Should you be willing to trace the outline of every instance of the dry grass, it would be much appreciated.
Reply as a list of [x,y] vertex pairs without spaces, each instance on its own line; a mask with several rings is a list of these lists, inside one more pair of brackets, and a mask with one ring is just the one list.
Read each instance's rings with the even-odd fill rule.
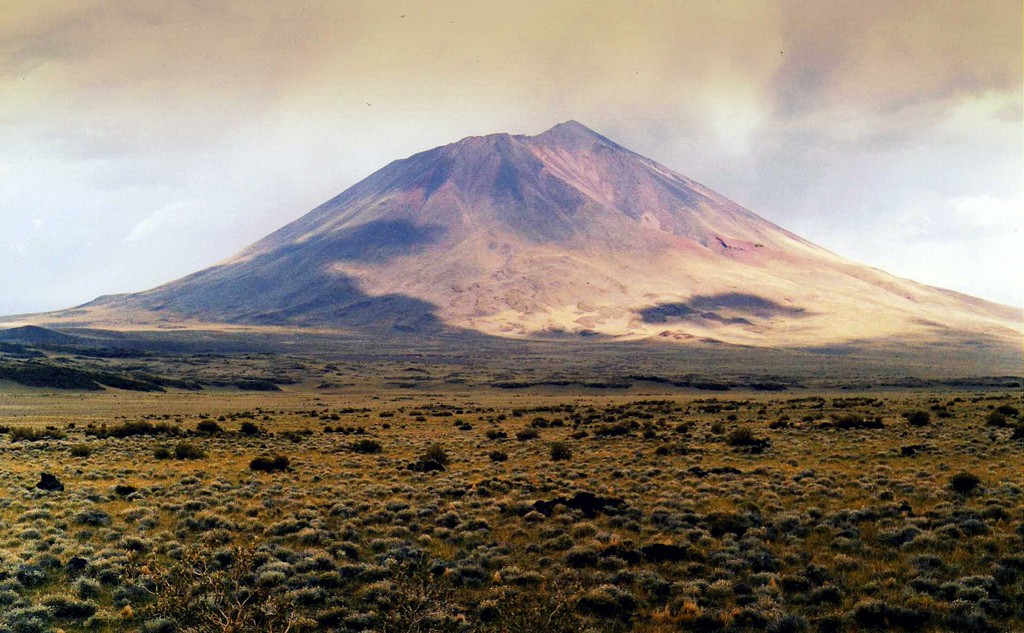
[[[0,401],[0,424],[16,429],[57,429],[48,438],[9,432],[0,438],[4,467],[0,480],[0,626],[15,631],[69,630],[610,631],[711,631],[1018,630],[1024,627],[1024,486],[1020,466],[1024,442],[1011,439],[1020,414],[1009,414],[1006,427],[989,424],[992,410],[1022,409],[1019,392],[908,392],[693,395],[585,395],[584,391],[541,394],[478,388],[430,394],[398,389],[331,393],[300,384],[279,393],[222,392],[142,394],[109,391],[86,394],[7,390]],[[106,436],[94,430],[143,421],[172,426],[178,434]],[[208,456],[197,460],[155,460],[153,450],[185,440],[199,446]],[[288,457],[288,470],[266,473],[249,469],[254,458],[279,456]],[[955,491],[950,478],[965,470],[981,480],[968,494]],[[49,492],[34,488],[42,471],[56,474],[66,489]],[[932,411],[927,425],[911,425],[902,414]],[[224,432],[196,433],[202,420],[215,420]],[[379,442],[380,452],[352,450],[361,441]],[[843,424],[853,415],[883,428]],[[515,436],[529,428],[539,437],[521,442]],[[750,439],[767,440],[762,452],[750,450]],[[257,424],[258,433],[240,433],[243,421]],[[71,457],[73,446],[88,446],[86,457]],[[431,453],[439,469],[418,468]],[[508,461],[492,461],[493,451],[505,452]]]

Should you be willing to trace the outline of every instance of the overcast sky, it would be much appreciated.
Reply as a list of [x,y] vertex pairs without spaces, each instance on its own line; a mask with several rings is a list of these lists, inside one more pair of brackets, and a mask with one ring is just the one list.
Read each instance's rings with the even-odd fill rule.
[[1015,305],[1024,305],[1024,178],[1021,1],[742,1],[336,2],[4,0],[0,20],[0,314],[63,308],[106,294],[146,289],[216,262],[332,197],[392,160],[470,135],[504,132],[533,134],[575,118],[621,144],[663,163],[834,252],[912,279]]

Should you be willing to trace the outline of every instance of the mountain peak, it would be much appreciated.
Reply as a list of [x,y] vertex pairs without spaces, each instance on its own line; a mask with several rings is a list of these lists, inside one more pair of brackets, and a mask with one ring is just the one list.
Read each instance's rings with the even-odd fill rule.
[[555,144],[563,146],[569,149],[576,149],[603,146],[624,149],[616,143],[596,132],[590,128],[575,120],[570,120],[558,124],[544,132],[531,138],[542,145]]
[[544,133],[573,134],[584,134],[592,136],[601,136],[595,132],[595,131],[583,124],[575,120],[570,120],[557,124]]

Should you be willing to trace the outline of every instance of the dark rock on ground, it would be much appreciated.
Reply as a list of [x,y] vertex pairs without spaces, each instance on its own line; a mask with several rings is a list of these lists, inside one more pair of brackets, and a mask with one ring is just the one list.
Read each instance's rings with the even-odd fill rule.
[[607,513],[626,508],[625,500],[619,498],[607,497],[601,497],[589,492],[578,492],[572,498],[558,497],[547,501],[543,500],[536,501],[532,506],[536,511],[549,516],[557,505],[562,505],[570,509],[580,510],[585,516],[592,518],[600,512]]
[[418,460],[411,463],[407,466],[408,470],[416,472],[429,472],[442,471],[446,470],[446,467],[438,461],[428,459],[426,460]]
[[40,481],[36,484],[36,488],[48,491],[63,491],[65,488],[62,482],[54,475],[50,473],[41,473]]
[[677,562],[687,560],[691,557],[689,548],[670,544],[653,543],[640,548],[646,559],[652,562]]

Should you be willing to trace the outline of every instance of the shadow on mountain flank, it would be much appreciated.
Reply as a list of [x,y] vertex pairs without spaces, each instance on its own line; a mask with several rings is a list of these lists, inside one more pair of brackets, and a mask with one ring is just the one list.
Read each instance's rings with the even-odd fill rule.
[[[748,317],[767,319],[777,316],[803,316],[807,312],[802,308],[786,306],[753,294],[737,293],[724,293],[713,295],[696,295],[686,302],[663,303],[639,310],[638,313],[645,323],[665,323],[671,320],[687,320],[704,319],[726,324],[752,325]],[[719,311],[725,309],[738,316],[722,316]]]
[[382,262],[400,256],[413,254],[442,240],[448,231],[441,225],[419,225],[406,220],[375,220],[366,223],[317,236],[308,241],[289,245],[278,249],[274,256],[281,257],[297,253],[319,260],[355,261],[360,262]]

